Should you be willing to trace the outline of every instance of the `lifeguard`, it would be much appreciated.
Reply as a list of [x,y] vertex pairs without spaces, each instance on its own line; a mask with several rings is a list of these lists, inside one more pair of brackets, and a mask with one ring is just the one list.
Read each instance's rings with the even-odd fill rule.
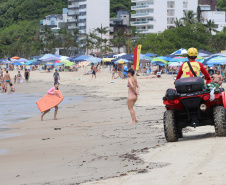
[[[198,52],[196,48],[190,48],[187,53],[188,57],[188,59],[194,72],[197,76],[198,77],[200,76],[200,72],[201,72],[205,75],[207,84],[211,82],[211,78],[210,78],[209,74],[201,63],[195,61],[196,57],[197,59]],[[194,77],[193,73],[192,72],[189,67],[187,62],[185,62],[181,67],[178,73],[176,80],[180,79],[183,74],[183,78]]]

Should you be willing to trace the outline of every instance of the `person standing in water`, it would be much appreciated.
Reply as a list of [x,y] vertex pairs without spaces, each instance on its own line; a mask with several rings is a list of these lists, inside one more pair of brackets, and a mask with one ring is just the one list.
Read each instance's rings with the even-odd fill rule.
[[[56,94],[55,90],[59,90],[59,84],[60,83],[56,82],[54,83],[54,87],[47,91],[47,93],[53,95],[57,95],[57,92]],[[56,107],[55,105],[54,119],[55,120],[57,120],[56,115],[57,117],[58,108],[58,104]],[[41,121],[43,121],[43,119],[44,115],[50,111],[50,109],[42,113],[41,117]]]
[[137,79],[133,76],[135,75],[135,71],[133,69],[129,69],[127,72],[127,76],[129,77],[127,86],[128,88],[128,97],[127,101],[128,107],[129,110],[131,115],[132,121],[130,124],[134,124],[139,121],[138,120],[138,119],[134,110],[133,107],[136,102],[137,101],[140,88],[139,83],[138,85]]
[[9,85],[11,80],[10,75],[7,70],[6,73],[4,77],[5,83],[5,92],[7,92],[7,86]]
[[28,83],[29,78],[30,74],[28,70],[26,69],[25,68],[24,78],[25,76],[25,81]]

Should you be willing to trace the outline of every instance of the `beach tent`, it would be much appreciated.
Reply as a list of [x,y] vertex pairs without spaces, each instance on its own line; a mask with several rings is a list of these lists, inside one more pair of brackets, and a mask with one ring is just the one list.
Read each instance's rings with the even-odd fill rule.
[[42,61],[47,62],[56,61],[60,59],[54,56],[52,57],[50,57],[42,60]]
[[182,55],[187,54],[187,50],[182,48],[178,50],[171,54],[172,55]]
[[42,57],[38,59],[41,60],[45,60],[52,57],[57,58],[58,61],[59,58],[54,55],[50,54],[46,54]]
[[122,54],[113,55],[113,58],[118,58],[122,56],[128,54],[126,53],[120,53]]
[[151,57],[157,57],[159,55],[151,53],[147,53],[144,55]]
[[90,57],[84,60],[91,63],[99,63],[103,60],[100,58],[94,57]]
[[130,61],[133,61],[133,55],[127,54],[123,55],[119,58],[128,60]]
[[110,62],[116,58],[103,58],[102,61],[103,63],[108,62]]
[[83,55],[80,56],[72,60],[73,61],[77,62],[84,61],[86,61],[84,60],[90,57]]
[[204,57],[208,57],[212,55],[213,55],[213,54],[207,51],[203,50],[199,50],[198,52],[198,56]]
[[70,57],[66,56],[60,56],[60,60],[68,59]]

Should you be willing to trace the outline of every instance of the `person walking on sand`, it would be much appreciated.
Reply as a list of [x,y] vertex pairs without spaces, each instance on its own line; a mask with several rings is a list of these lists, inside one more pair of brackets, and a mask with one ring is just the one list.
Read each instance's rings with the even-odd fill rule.
[[93,62],[91,65],[92,76],[92,80],[94,75],[96,79],[96,68]]
[[60,76],[56,68],[55,71],[53,75],[54,79],[54,84],[59,82],[57,81],[60,80]]
[[129,110],[131,115],[132,121],[130,124],[134,124],[139,121],[138,120],[138,119],[134,110],[133,107],[136,102],[138,98],[140,87],[135,76],[133,75],[135,75],[135,71],[133,69],[129,69],[127,72],[127,76],[129,77],[127,86],[128,88],[128,97],[127,101],[128,107]]
[[[54,83],[54,87],[47,91],[47,93],[53,95],[57,95],[57,92],[56,94],[55,90],[59,90],[59,84],[60,83],[56,82]],[[55,105],[54,119],[55,120],[57,120],[56,115],[57,117],[58,108],[58,104],[56,107]],[[41,121],[43,121],[43,119],[44,115],[50,111],[50,109],[42,113],[41,117]]]
[[25,68],[25,74],[24,72],[25,81],[28,83],[29,78],[30,74],[28,70]]
[[17,83],[19,84],[21,80],[22,76],[20,72],[21,71],[18,71],[17,78]]
[[7,87],[10,83],[11,80],[10,75],[7,70],[6,73],[4,77],[5,83],[5,90],[7,93]]

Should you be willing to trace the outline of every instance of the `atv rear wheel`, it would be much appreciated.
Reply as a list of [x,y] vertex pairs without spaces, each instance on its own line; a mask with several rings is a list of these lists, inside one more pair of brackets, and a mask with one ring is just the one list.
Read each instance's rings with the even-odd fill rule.
[[164,119],[163,121],[164,125],[164,129],[165,137],[168,142],[174,142],[178,141],[178,129],[176,125],[174,114],[175,114],[173,110],[169,110],[164,113]]
[[223,106],[216,106],[213,110],[213,114],[215,125],[215,132],[217,137],[222,137],[226,136],[226,123],[225,110]]

